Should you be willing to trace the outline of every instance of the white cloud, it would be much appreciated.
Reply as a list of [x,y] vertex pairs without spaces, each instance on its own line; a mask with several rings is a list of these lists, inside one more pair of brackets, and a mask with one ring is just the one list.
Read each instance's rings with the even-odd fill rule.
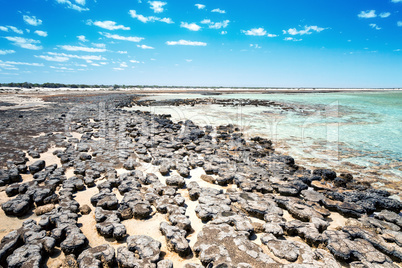
[[23,19],[25,22],[26,23],[33,26],[37,26],[42,24],[42,20],[36,18],[36,16],[33,16],[23,15]]
[[359,18],[374,18],[378,16],[374,13],[377,11],[373,10],[369,10],[365,11],[361,11],[358,15]]
[[111,30],[120,30],[118,29],[125,30],[130,30],[130,27],[128,27],[121,25],[116,25],[116,22],[112,21],[97,21],[93,22],[90,20],[88,20],[87,23],[89,25],[94,25],[104,29]]
[[38,35],[43,37],[47,37],[48,36],[47,32],[38,30],[37,29],[34,33]]
[[168,24],[170,24],[174,23],[171,18],[161,18],[163,19],[159,19],[159,21],[164,22]]
[[[326,29],[316,26],[304,26],[304,30],[296,30],[296,28],[292,28],[287,31],[288,34],[293,35],[301,35],[308,34],[306,35],[312,34],[312,31],[318,32],[318,33]],[[284,32],[285,33],[286,33],[285,29]]]
[[125,68],[129,67],[128,66],[126,62],[122,62],[120,65],[120,67]]
[[196,46],[206,46],[207,44],[207,43],[195,41],[181,40],[177,41],[167,41],[166,44],[169,45],[179,45]]
[[99,33],[102,35],[106,37],[107,38],[118,40],[134,42],[139,42],[145,38],[141,37],[126,37],[115,34],[105,33]]
[[171,18],[161,18],[153,16],[148,16],[148,17],[138,14],[137,13],[135,10],[130,10],[129,13],[130,14],[132,18],[138,19],[140,21],[144,23],[150,22],[161,21],[159,22],[164,22],[170,24],[174,23]]
[[12,54],[16,52],[13,50],[0,50],[0,55]]
[[23,34],[23,31],[13,26],[8,26],[8,28],[12,30],[14,32],[19,34]]
[[31,39],[28,39],[20,37],[4,37],[8,40],[14,43],[12,44],[18,46],[20,46],[19,47],[32,50],[38,50],[42,49],[42,46],[34,45],[36,44],[40,44],[40,41]]
[[136,46],[142,49],[153,49],[155,48],[150,46],[144,45],[138,45]]
[[391,2],[396,3],[402,3],[402,0],[391,0]]
[[84,8],[77,5],[71,3],[71,1],[67,0],[56,0],[57,3],[62,4],[66,4],[66,6],[67,8],[75,10],[80,12],[84,11],[88,11],[89,10],[88,8]]
[[117,51],[118,54],[127,54],[129,52],[125,51]]
[[225,28],[229,25],[230,21],[229,20],[225,20],[221,22],[213,22],[209,19],[204,19],[204,20],[200,22],[203,24],[208,24],[209,26],[209,28],[214,29],[218,29]]
[[220,14],[224,14],[227,12],[224,10],[222,10],[218,8],[214,9],[210,12],[222,13]]
[[204,9],[206,6],[202,4],[195,4],[195,6],[199,9]]
[[195,23],[190,23],[190,24],[186,22],[181,22],[181,23],[180,27],[189,29],[189,30],[194,31],[198,31],[202,28],[200,26]]
[[227,34],[227,31],[221,31],[220,34],[223,35]]
[[139,61],[135,60],[130,60],[130,62],[135,63],[141,63]]
[[9,32],[7,31],[11,30],[16,33],[21,34],[23,34],[23,31],[13,26],[0,26],[0,30],[2,31]]
[[245,35],[256,36],[263,36],[267,34],[267,32],[263,29],[265,28],[254,28],[250,30],[242,30],[241,32],[245,34]]
[[118,67],[112,69],[119,71],[123,71],[125,69]]
[[377,24],[370,24],[368,25],[374,29],[379,30],[381,30],[381,26],[380,28]]
[[86,0],[75,0],[76,3],[81,5],[85,5],[86,4]]
[[273,37],[277,37],[278,35],[273,34],[269,34],[266,36],[273,38]]
[[384,13],[380,13],[379,16],[382,18],[386,18],[390,16],[392,14],[389,12],[382,12]]
[[82,42],[88,42],[88,41],[84,35],[77,36],[77,38]]
[[42,67],[45,66],[41,63],[32,63],[20,62],[10,61],[6,61],[5,64],[14,65],[20,65],[29,66]]
[[283,40],[288,41],[302,41],[302,39],[296,39],[292,37],[287,37]]
[[95,53],[96,52],[104,52],[107,50],[103,48],[91,48],[89,47],[77,46],[63,45],[59,47],[61,48],[61,49],[69,51],[79,51]]
[[35,57],[43,59],[47,61],[60,62],[65,62],[69,60],[70,59],[69,57],[61,56],[53,56],[41,55],[39,56],[35,55]]
[[154,12],[155,13],[162,13],[164,10],[163,5],[164,7],[167,3],[166,2],[156,1],[151,1],[147,2],[151,5],[150,7]]
[[186,62],[190,62],[189,63],[193,61],[192,59],[185,59]]
[[398,21],[397,24],[398,27],[402,27],[402,21]]
[[99,55],[100,56],[92,55],[83,55],[83,56],[68,54],[64,53],[60,53],[48,52],[47,54],[51,55],[52,56],[61,57],[65,57],[79,59],[87,61],[88,63],[92,63],[90,62],[95,61],[106,60],[105,58]]

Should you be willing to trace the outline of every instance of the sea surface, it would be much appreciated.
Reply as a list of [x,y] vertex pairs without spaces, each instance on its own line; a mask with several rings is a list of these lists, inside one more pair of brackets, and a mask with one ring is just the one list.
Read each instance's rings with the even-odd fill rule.
[[[207,98],[230,99],[235,99],[234,105],[229,106],[213,105],[203,105],[171,107],[139,107],[144,110],[157,114],[171,114],[174,121],[191,120],[200,125],[212,125],[231,124],[238,125],[248,136],[257,135],[267,137],[273,141],[277,150],[294,157],[296,162],[310,168],[319,167],[328,167],[336,170],[347,171],[358,176],[366,176],[383,188],[395,188],[401,185],[402,175],[402,91],[384,91],[382,92],[301,93],[249,94],[227,94],[212,96],[207,96],[195,94],[160,94],[146,98],[155,100]],[[282,106],[265,107],[261,106],[242,106],[241,104],[253,99],[274,101]]]

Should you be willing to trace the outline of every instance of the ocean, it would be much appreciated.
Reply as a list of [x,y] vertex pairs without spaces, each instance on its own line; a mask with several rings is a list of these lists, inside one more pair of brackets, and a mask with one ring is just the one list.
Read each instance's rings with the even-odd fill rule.
[[[239,126],[247,136],[259,135],[271,139],[277,151],[293,156],[297,163],[309,168],[329,168],[363,177],[383,188],[397,189],[402,177],[402,91],[383,91],[381,92],[347,92],[325,93],[302,93],[246,94],[226,94],[210,96],[195,94],[160,94],[146,98],[155,100],[208,98],[225,99],[234,99],[234,105],[227,106],[215,105],[133,107],[159,114],[170,114],[174,121],[190,120],[202,126],[207,125],[215,126],[225,124],[233,124]],[[268,100],[280,104],[279,106],[257,106],[241,105],[248,100]]]

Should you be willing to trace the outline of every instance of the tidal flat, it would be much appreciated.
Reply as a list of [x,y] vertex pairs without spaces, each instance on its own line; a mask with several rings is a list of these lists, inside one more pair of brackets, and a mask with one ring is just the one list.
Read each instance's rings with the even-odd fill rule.
[[[295,94],[284,97],[273,94],[255,96],[230,94],[216,95],[154,94],[134,92],[61,92],[2,94],[0,106],[0,204],[0,265],[4,267],[20,267],[24,264],[30,267],[323,267],[400,267],[402,259],[400,160],[392,135],[400,135],[400,116],[397,103],[390,114],[382,106],[368,114],[362,114],[363,108],[346,102],[331,106],[322,103],[322,98],[331,99],[331,95],[320,96],[321,102],[310,96],[310,101],[301,101],[303,96]],[[388,145],[377,150],[377,158],[373,157],[375,151],[350,139],[342,140],[342,132],[357,138],[351,127],[354,121],[361,127],[373,124],[383,128],[377,138]],[[304,126],[303,147],[297,146],[299,125]],[[392,117],[393,122],[387,122],[380,115]],[[370,134],[363,138],[373,145]],[[379,102],[381,96],[366,97]]]

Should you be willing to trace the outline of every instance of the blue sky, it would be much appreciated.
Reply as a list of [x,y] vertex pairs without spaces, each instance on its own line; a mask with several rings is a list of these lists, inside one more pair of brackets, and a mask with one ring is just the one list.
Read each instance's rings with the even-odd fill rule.
[[351,1],[293,0],[250,0],[246,1],[228,0],[142,1],[130,0],[0,0],[0,82],[51,82],[97,84],[204,86],[301,87],[402,87],[402,0],[355,0]]

